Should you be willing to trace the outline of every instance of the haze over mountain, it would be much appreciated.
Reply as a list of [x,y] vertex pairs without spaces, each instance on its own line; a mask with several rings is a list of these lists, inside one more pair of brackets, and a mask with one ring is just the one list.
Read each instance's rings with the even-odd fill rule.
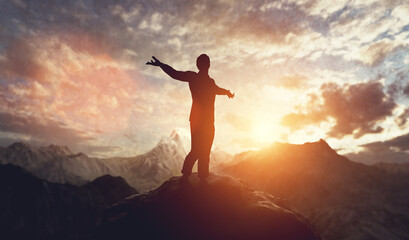
[[[17,166],[20,166],[42,179],[58,183],[68,183],[80,186],[100,176],[108,174],[114,176],[121,176],[134,188],[142,192],[157,187],[166,180],[175,175],[181,175],[180,171],[185,157],[190,148],[190,141],[188,137],[181,133],[174,130],[169,137],[161,139],[157,145],[147,153],[131,157],[96,158],[90,157],[82,153],[73,153],[67,147],[54,145],[50,145],[46,147],[31,146],[25,143],[15,143],[6,148],[0,147],[0,163],[5,164],[10,163]],[[231,160],[231,156],[225,152],[219,151],[214,151],[211,155],[211,167],[217,166],[218,163]]]
[[[239,177],[256,189],[264,191],[278,197],[286,199],[310,219],[326,239],[406,239],[409,235],[409,231],[406,226],[409,226],[409,193],[409,173],[407,164],[381,163],[370,166],[354,162],[337,154],[325,141],[321,140],[317,142],[297,145],[278,143],[258,151],[249,151],[238,154],[232,158],[229,154],[218,151],[212,154],[212,171]],[[52,145],[45,147],[36,147],[21,143],[16,143],[6,148],[0,148],[0,160],[1,164],[10,163],[21,166],[41,178],[56,182],[82,185],[101,175],[109,174],[122,177],[132,186],[140,192],[153,189],[174,175],[180,175],[179,171],[189,146],[188,140],[175,131],[169,137],[163,139],[151,151],[134,157],[101,159],[89,157],[82,153],[74,154],[68,148]]]
[[370,166],[354,162],[337,154],[324,140],[316,142],[297,145],[278,143],[259,151],[251,151],[236,155],[230,164],[224,166],[220,171],[240,178],[251,186],[255,188],[286,199],[291,203],[311,220],[325,239],[409,239],[409,233],[409,174],[397,173],[396,169],[386,166]]

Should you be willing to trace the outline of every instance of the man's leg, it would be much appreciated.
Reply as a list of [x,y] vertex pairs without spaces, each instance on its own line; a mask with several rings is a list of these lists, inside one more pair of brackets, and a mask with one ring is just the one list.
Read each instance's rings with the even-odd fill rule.
[[205,181],[209,175],[209,169],[210,155],[212,144],[213,143],[215,128],[214,130],[214,125],[213,122],[210,126],[210,124],[201,130],[201,142],[199,158],[198,165],[198,174],[200,178],[200,179]]
[[200,179],[202,180],[206,180],[209,175],[209,166],[210,158],[208,154],[207,156],[205,156],[199,157],[198,166],[198,174]]
[[197,154],[195,154],[192,150],[186,157],[184,161],[183,167],[181,171],[184,176],[190,176],[192,172],[193,167],[197,159]]
[[198,140],[197,127],[197,123],[191,121],[190,123],[191,139],[191,150],[187,156],[186,157],[181,171],[184,176],[190,176],[192,172],[193,167],[198,158],[198,145],[199,147]]

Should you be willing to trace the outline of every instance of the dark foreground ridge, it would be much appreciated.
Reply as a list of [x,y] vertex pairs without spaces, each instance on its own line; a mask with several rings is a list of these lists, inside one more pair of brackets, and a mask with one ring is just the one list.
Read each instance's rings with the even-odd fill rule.
[[174,177],[167,181],[155,190],[142,194],[134,195],[121,202],[108,210],[105,222],[98,231],[87,237],[87,239],[223,239],[301,239],[305,240],[312,239],[322,239],[305,217],[282,200],[263,192],[251,190],[236,179],[224,176],[210,175],[207,185],[199,183],[198,175],[194,175],[185,180],[181,177]]
[[4,165],[0,165],[0,239],[39,239],[46,240],[57,239],[61,240],[70,239],[77,239],[84,235],[88,234],[93,228],[101,223],[105,209],[115,203],[131,195],[137,192],[128,185],[124,179],[120,177],[114,177],[107,175],[100,177],[89,183],[80,187],[67,184],[52,183],[38,178],[20,167],[14,166],[10,164]]

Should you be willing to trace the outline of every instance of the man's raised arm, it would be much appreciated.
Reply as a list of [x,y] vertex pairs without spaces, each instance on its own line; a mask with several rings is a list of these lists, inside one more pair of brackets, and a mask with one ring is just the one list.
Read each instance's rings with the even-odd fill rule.
[[152,55],[153,60],[150,60],[152,61],[145,63],[148,65],[158,66],[166,73],[171,77],[174,79],[187,82],[194,78],[196,73],[191,71],[188,71],[184,72],[175,70],[175,69],[168,65],[161,62],[156,58],[153,56]]
[[235,95],[235,93],[231,93],[230,91],[223,88],[218,87],[215,83],[215,91],[217,95],[226,95],[230,98],[233,98]]

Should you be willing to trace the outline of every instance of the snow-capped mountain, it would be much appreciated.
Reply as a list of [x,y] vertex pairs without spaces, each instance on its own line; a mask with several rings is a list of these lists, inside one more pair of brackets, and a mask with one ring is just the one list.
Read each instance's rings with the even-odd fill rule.
[[[175,130],[169,136],[162,138],[154,148],[146,153],[132,157],[95,158],[89,157],[85,154],[81,153],[73,153],[67,147],[52,145],[44,147],[31,146],[25,143],[15,143],[6,148],[0,148],[0,163],[5,164],[10,163],[24,168],[39,178],[58,183],[68,183],[76,185],[82,185],[100,176],[108,174],[114,176],[122,176],[133,187],[141,192],[152,189],[159,186],[163,182],[172,176],[179,175],[183,164],[184,159],[190,149],[190,136],[186,132]],[[218,165],[223,159],[231,159],[231,155],[217,150],[212,152],[211,157],[211,169]]]
[[118,169],[118,173],[126,179],[128,183],[139,191],[145,191],[156,187],[172,176],[176,175],[180,175],[180,171],[186,154],[186,146],[184,146],[184,141],[187,142],[174,130],[170,136],[170,137],[161,139],[155,147],[147,153],[133,157],[125,158],[112,158],[108,160],[114,164],[119,164]]
[[113,169],[103,159],[91,158],[82,153],[74,154],[66,147],[62,146],[50,145],[46,147],[42,147],[32,146],[25,143],[17,142],[6,148],[0,148],[0,163],[5,164],[10,163],[14,165],[22,167],[38,177],[52,182],[61,183],[70,183],[76,185],[82,185],[100,176],[113,173]]

